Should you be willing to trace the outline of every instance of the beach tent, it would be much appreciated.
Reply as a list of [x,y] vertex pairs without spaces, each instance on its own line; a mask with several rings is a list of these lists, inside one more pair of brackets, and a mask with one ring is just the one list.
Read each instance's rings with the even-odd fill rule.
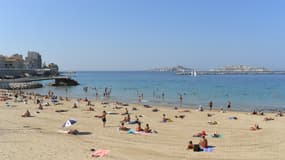
[[66,121],[65,121],[62,127],[68,127],[76,123],[77,121],[74,119],[70,119]]

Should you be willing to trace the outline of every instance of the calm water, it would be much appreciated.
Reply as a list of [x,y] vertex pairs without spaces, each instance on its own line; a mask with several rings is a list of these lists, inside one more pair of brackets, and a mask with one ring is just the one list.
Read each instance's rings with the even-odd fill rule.
[[[174,73],[158,72],[78,72],[72,77],[79,81],[80,85],[75,87],[50,87],[45,84],[45,87],[40,89],[35,89],[36,92],[46,94],[50,90],[54,91],[57,95],[72,97],[87,97],[95,99],[95,90],[90,88],[89,88],[87,93],[83,91],[83,87],[86,86],[98,89],[101,99],[105,87],[112,88],[111,100],[118,100],[131,103],[137,103],[138,101],[137,94],[143,93],[144,97],[143,103],[150,104],[163,104],[171,106],[179,106],[179,94],[183,94],[183,106],[195,106],[202,105],[206,106],[211,99],[215,107],[226,106],[226,101],[231,100],[233,109],[245,111],[256,109],[272,109],[281,108],[285,109],[285,75],[229,75],[199,76],[195,77],[176,75]],[[163,100],[161,94],[165,93],[165,97]],[[49,82],[45,81],[44,83],[46,84]]]

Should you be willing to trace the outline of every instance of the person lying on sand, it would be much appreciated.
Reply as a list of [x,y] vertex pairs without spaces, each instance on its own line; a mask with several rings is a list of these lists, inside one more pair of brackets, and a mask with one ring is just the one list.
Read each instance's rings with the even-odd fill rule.
[[191,150],[193,150],[194,146],[192,141],[189,141],[189,143],[186,149]]
[[238,118],[236,116],[232,116],[227,119],[233,120],[237,120]]
[[22,116],[23,117],[31,117],[31,115],[28,109]]
[[123,122],[122,122],[120,127],[119,128],[120,131],[129,131],[131,129],[126,127],[125,127]]
[[217,125],[219,123],[216,121],[209,121],[208,124],[213,125]]
[[151,110],[153,111],[151,112],[156,112],[160,111],[156,108]]
[[89,108],[82,110],[85,111],[94,111],[94,108],[90,107],[87,107]]
[[112,108],[115,110],[120,109],[124,108],[122,107],[120,107],[116,106]]
[[250,130],[253,131],[260,130],[261,129],[258,124],[253,125],[255,126],[250,127]]
[[141,127],[141,123],[140,122],[136,124],[138,124],[138,125],[136,129],[137,132],[141,132],[145,130]]
[[250,114],[255,115],[262,115],[263,117],[264,113],[263,111],[259,111],[253,110],[254,111]]
[[198,133],[193,135],[193,137],[199,137],[206,136],[207,135],[205,131],[202,131]]
[[145,108],[153,108],[149,105],[144,105]]
[[212,135],[213,138],[219,138],[220,136],[220,134],[219,134],[215,131]]
[[264,121],[270,121],[275,119],[271,117],[264,117]]
[[208,146],[208,142],[206,138],[204,137],[206,136],[202,136],[202,138],[199,143],[200,147],[203,148],[207,148]]
[[185,117],[185,115],[175,115],[175,118],[179,118],[184,119]]
[[80,133],[77,129],[70,129],[70,131],[69,129],[67,133],[69,133],[67,134],[78,135]]
[[178,111],[181,112],[190,112],[190,110],[186,109],[187,110]]
[[257,111],[255,110],[252,110],[254,111],[250,114],[254,115],[257,115]]
[[68,110],[62,109],[58,109],[60,110],[55,110],[55,112],[60,112],[58,113],[63,112],[68,112]]

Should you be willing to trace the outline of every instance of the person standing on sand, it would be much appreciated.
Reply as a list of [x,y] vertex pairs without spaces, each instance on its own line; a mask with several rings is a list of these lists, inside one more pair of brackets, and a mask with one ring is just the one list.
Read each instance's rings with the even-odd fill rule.
[[142,96],[140,94],[138,97],[138,103],[141,103],[142,101]]
[[180,103],[180,107],[182,107],[182,104],[183,98],[182,94],[180,94],[179,99]]
[[231,106],[231,102],[229,100],[227,103],[227,109],[230,110]]
[[209,104],[210,112],[212,109],[213,105],[213,101],[210,101]]
[[106,112],[105,109],[102,113],[102,114],[101,118],[103,123],[103,127],[105,128],[106,120]]

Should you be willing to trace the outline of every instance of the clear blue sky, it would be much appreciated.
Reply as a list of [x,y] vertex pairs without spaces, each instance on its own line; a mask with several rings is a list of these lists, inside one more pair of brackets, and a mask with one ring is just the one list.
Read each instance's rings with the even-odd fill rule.
[[27,50],[39,51],[47,62],[56,62],[62,70],[141,70],[164,66],[183,65],[200,69],[208,69],[233,64],[242,64],[279,69],[285,69],[285,1],[278,0],[176,0],[46,0],[0,0],[0,53],[8,55],[14,53],[26,54]]

